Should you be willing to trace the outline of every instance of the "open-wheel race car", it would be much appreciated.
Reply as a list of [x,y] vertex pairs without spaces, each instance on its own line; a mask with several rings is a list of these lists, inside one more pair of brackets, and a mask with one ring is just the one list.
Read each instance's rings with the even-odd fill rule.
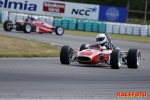
[[57,26],[55,27],[48,24],[47,23],[38,21],[37,19],[31,16],[28,16],[26,20],[22,20],[15,22],[17,23],[12,23],[12,21],[8,20],[5,21],[3,25],[4,30],[7,31],[12,31],[10,30],[15,29],[17,31],[23,31],[25,33],[36,32],[41,34],[44,33],[53,33],[54,30],[57,36],[58,35],[62,35],[64,32],[64,28],[61,26]]
[[104,64],[111,65],[109,66],[113,69],[118,69],[122,66],[120,65],[127,65],[128,68],[135,68],[135,69],[139,67],[141,59],[141,54],[139,49],[129,49],[129,51],[120,51],[119,47],[115,47],[111,41],[109,34],[105,34],[106,38],[107,37],[109,45],[109,48],[107,49],[102,46],[98,44],[88,45],[90,44],[82,44],[80,48],[80,50],[75,50],[71,47],[66,45],[61,48],[60,55],[60,62],[63,64],[70,64],[72,62],[77,62],[81,64],[90,64],[95,65],[100,64]]

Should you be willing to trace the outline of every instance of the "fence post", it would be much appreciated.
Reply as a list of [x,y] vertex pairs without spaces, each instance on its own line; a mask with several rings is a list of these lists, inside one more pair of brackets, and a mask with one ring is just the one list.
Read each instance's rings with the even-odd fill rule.
[[129,5],[129,0],[127,2],[127,11],[126,18],[126,22],[128,22],[128,17],[129,9],[130,3]]
[[148,0],[146,0],[145,3],[145,13],[144,18],[144,22],[146,22],[147,18],[147,8]]

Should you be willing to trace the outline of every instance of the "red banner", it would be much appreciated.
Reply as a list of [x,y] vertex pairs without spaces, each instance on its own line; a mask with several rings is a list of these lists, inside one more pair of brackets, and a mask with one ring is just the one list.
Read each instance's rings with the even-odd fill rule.
[[60,13],[64,13],[65,11],[65,4],[61,3],[47,2],[43,2],[43,11],[50,12]]

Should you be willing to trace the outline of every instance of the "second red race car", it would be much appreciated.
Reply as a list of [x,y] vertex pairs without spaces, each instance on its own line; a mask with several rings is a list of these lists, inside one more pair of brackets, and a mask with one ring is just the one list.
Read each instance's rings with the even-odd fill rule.
[[135,68],[135,69],[139,67],[141,59],[141,54],[139,49],[129,49],[129,51],[120,51],[119,47],[116,47],[112,44],[110,36],[107,34],[105,34],[108,40],[109,47],[107,49],[101,45],[97,44],[90,45],[88,44],[82,44],[79,51],[72,48],[73,47],[68,46],[64,46],[61,48],[60,57],[60,62],[63,64],[69,64],[76,61],[81,64],[90,64],[95,65],[100,64],[104,64],[111,65],[109,66],[113,69],[118,69],[120,68],[122,64],[128,66],[128,68]]
[[7,31],[12,31],[10,30],[15,29],[17,31],[23,31],[25,33],[36,32],[41,34],[44,33],[48,33],[52,34],[54,31],[56,34],[57,35],[63,35],[64,33],[64,28],[61,26],[57,26],[55,27],[48,24],[47,23],[38,21],[38,20],[31,16],[27,16],[29,17],[25,20],[18,21],[14,24],[13,25],[12,21],[8,20],[5,21],[3,25],[4,30]]

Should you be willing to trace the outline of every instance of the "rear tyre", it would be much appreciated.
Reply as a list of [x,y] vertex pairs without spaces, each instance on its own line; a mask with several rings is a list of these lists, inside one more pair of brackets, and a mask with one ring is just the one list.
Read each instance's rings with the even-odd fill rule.
[[64,46],[61,48],[60,57],[60,62],[63,64],[70,64],[72,60],[73,53],[73,49],[69,46]]
[[86,44],[82,44],[80,48],[80,52],[81,51],[88,48],[84,47],[86,46]]
[[24,23],[23,28],[24,33],[30,33],[32,30],[32,25],[29,23]]
[[127,60],[127,64],[128,68],[135,68],[135,69],[139,67],[141,59],[141,55],[140,50],[136,49],[131,49],[128,51]]
[[6,20],[3,25],[4,30],[7,31],[11,31],[12,29],[12,23],[13,25],[12,21]]
[[63,35],[64,33],[64,28],[61,26],[56,26],[55,31],[56,35]]
[[121,52],[119,50],[115,49],[114,49],[111,54],[110,63],[111,68],[114,69],[119,69],[120,68],[122,63],[122,59]]

